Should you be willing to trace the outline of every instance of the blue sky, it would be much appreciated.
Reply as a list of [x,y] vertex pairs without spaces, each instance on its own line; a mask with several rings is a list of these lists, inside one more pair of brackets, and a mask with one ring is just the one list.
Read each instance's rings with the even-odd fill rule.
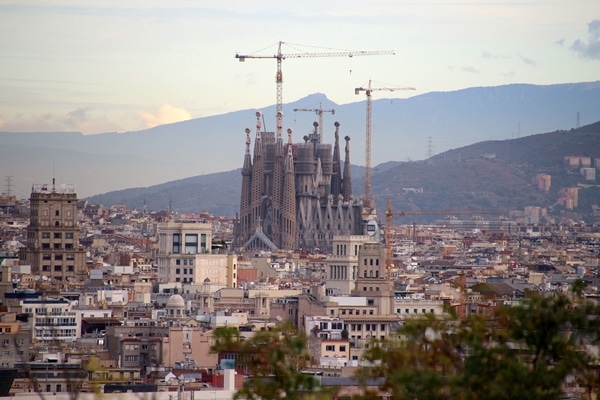
[[[365,99],[354,95],[354,88],[373,80],[379,87],[414,86],[417,91],[392,93],[394,97],[407,97],[429,92],[514,83],[549,84],[600,80],[600,0],[460,1],[395,0],[265,1],[102,0],[12,1],[0,0],[0,131],[79,131],[86,134],[133,131],[161,124],[246,109],[257,109],[275,103],[275,59],[237,61],[235,53],[271,55],[277,52],[277,41],[284,41],[283,53],[326,52],[341,50],[395,50],[394,56],[346,57],[289,59],[283,61],[283,101],[290,102],[319,91],[340,105]],[[382,92],[379,97],[392,96]]]

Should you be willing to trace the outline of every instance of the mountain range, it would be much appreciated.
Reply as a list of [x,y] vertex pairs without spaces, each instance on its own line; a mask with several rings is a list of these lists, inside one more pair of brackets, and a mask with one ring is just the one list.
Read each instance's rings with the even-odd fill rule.
[[[385,210],[387,199],[391,199],[395,210],[488,209],[522,210],[528,206],[546,207],[551,215],[590,222],[599,220],[591,206],[600,206],[600,186],[594,181],[585,181],[578,168],[566,168],[564,161],[565,156],[582,156],[600,160],[600,121],[577,129],[561,130],[514,139],[490,140],[447,151],[423,161],[396,161],[379,164],[372,171],[372,191],[380,211]],[[184,213],[195,213],[207,211],[213,214],[233,216],[239,209],[241,185],[241,168],[230,171],[193,177],[144,188],[139,188],[116,191],[90,197],[88,201],[95,204],[125,204],[130,208],[141,209],[145,203],[148,210],[161,210],[170,209]],[[579,187],[579,207],[572,212],[556,205],[560,189],[568,187]],[[353,166],[351,170],[355,194],[364,193],[364,167]],[[532,182],[532,177],[541,173],[551,175],[552,183],[549,192],[539,190]]]
[[[5,176],[11,176],[13,189],[20,197],[28,197],[31,183],[49,182],[54,176],[59,183],[75,183],[79,197],[109,198],[114,191],[131,188],[147,188],[157,185],[166,193],[156,195],[156,205],[165,208],[171,203],[174,207],[178,195],[168,188],[195,182],[208,188],[216,182],[227,195],[228,201],[217,206],[202,202],[197,204],[195,211],[212,208],[214,212],[224,213],[226,208],[235,209],[239,199],[239,169],[243,158],[246,126],[253,130],[256,110],[241,110],[225,114],[196,119],[134,132],[85,135],[75,132],[0,133],[0,169]],[[372,165],[379,165],[374,170],[411,165],[418,159],[433,163],[438,159],[451,156],[456,149],[482,142],[512,142],[539,133],[571,129],[600,119],[600,82],[588,82],[550,85],[515,84],[492,87],[479,87],[447,92],[432,92],[404,99],[373,98],[372,143]],[[293,128],[295,142],[313,129],[312,123],[319,118],[312,112],[294,112],[294,108],[312,108],[335,109],[335,115],[325,114],[324,142],[333,143],[333,121],[340,121],[340,135],[351,137],[351,161],[355,164],[364,164],[365,132],[365,98],[354,103],[339,105],[332,102],[323,94],[317,93],[284,105],[284,128]],[[263,108],[264,129],[273,131],[275,106]],[[360,180],[362,175],[358,166],[353,178]]]

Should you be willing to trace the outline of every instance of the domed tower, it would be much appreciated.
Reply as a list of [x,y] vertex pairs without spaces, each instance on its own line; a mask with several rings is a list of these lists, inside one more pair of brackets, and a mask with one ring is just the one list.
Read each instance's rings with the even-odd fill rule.
[[186,318],[185,307],[185,301],[181,295],[175,294],[170,296],[165,307],[167,312],[166,319],[172,322],[178,320],[180,321]]

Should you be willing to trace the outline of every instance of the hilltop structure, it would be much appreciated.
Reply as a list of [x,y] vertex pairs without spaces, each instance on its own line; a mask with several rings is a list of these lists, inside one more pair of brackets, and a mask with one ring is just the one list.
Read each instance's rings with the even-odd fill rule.
[[[354,235],[363,233],[361,206],[352,193],[349,147],[350,138],[346,135],[345,158],[342,169],[339,144],[339,123],[335,122],[335,142],[333,150],[331,144],[322,143],[318,130],[318,123],[314,122],[314,132],[304,137],[304,143],[292,143],[292,131],[288,129],[288,141],[285,145],[281,136],[271,132],[261,132],[261,114],[257,112],[256,135],[253,156],[250,151],[250,130],[246,129],[247,139],[243,165],[240,210],[236,223],[234,245],[236,249],[243,251],[259,249],[267,250],[330,249],[334,235]],[[281,115],[278,115],[278,124],[281,124]]]

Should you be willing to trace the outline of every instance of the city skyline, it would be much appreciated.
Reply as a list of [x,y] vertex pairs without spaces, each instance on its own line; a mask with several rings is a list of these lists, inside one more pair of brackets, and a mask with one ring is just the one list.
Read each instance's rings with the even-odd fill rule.
[[409,97],[429,92],[514,83],[547,84],[598,80],[598,62],[600,58],[600,18],[600,7],[594,0],[578,0],[574,2],[520,1],[505,3],[486,1],[368,2],[306,2],[298,4],[263,1],[249,3],[237,1],[196,5],[181,1],[167,3],[134,1],[123,4],[112,1],[23,1],[0,1],[0,53],[3,65],[0,76],[0,131],[79,131],[85,134],[133,131],[167,123],[222,114],[243,109],[266,107],[275,103],[275,60],[249,60],[240,64],[234,54],[274,55],[277,51],[277,42],[284,41],[283,53],[377,50],[394,50],[396,55],[283,60],[283,100],[285,104],[319,91],[340,105],[365,100],[354,94],[354,88],[366,85],[370,78],[381,87],[414,86],[418,91],[384,94],[380,97]]

